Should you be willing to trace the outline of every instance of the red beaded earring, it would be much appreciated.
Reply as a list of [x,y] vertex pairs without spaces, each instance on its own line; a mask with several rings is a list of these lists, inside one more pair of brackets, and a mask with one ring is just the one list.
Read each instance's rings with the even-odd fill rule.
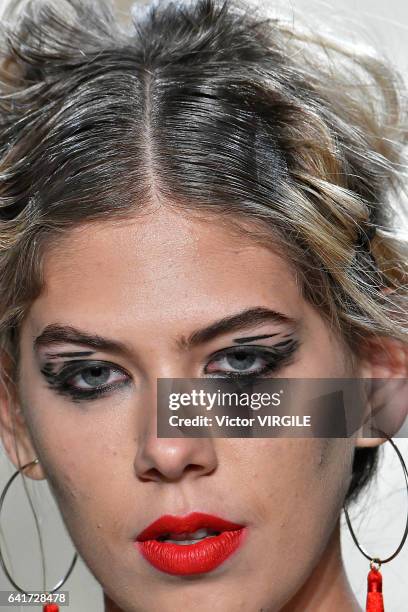
[[[69,577],[77,560],[78,554],[76,551],[67,572],[63,578],[51,589],[42,594],[41,602],[45,601],[50,602],[43,605],[43,612],[59,612],[60,608],[56,602],[60,594],[56,593]],[[39,463],[38,457],[32,461],[26,464],[16,471],[9,479],[4,488],[0,497],[0,515],[2,509],[6,493],[16,477],[20,474],[23,476],[23,470]],[[10,582],[19,593],[26,596],[33,595],[23,589],[14,581],[7,568],[0,545],[0,562],[7,577]]]
[[[367,577],[367,585],[366,612],[384,612],[384,602],[382,588],[382,575],[380,571],[380,566],[394,559],[401,550],[406,540],[408,533],[408,512],[404,533],[401,541],[398,547],[392,555],[384,559],[376,557],[372,557],[363,549],[359,543],[352,527],[348,512],[345,506],[343,508],[347,524],[353,539],[360,551],[370,562],[370,570]],[[400,451],[392,439],[383,432],[378,432],[390,442],[397,454],[402,464],[408,495],[408,471]]]

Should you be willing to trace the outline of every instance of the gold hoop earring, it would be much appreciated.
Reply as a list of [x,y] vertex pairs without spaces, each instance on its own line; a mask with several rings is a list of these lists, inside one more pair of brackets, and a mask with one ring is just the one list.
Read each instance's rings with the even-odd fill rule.
[[[383,559],[369,555],[360,544],[352,527],[348,511],[344,504],[343,508],[347,524],[351,535],[354,542],[362,554],[369,560],[370,570],[367,577],[367,587],[366,612],[384,612],[384,605],[382,589],[382,576],[379,570],[382,565],[394,559],[403,547],[408,535],[408,510],[407,515],[406,523],[403,535],[399,545],[393,553],[387,557]],[[408,497],[408,470],[401,453],[394,441],[383,431],[377,430],[378,433],[389,441],[396,452],[402,466],[406,485],[407,495]]]
[[[33,461],[29,462],[16,471],[9,479],[4,487],[0,497],[0,516],[3,506],[5,497],[11,485],[17,476],[20,474],[22,475],[23,470],[39,463],[39,459],[35,458]],[[73,570],[79,554],[76,551],[75,553],[68,570],[61,580],[51,589],[46,591],[45,595],[50,596],[56,592],[66,582]],[[18,585],[8,571],[0,545],[0,562],[7,577],[10,582],[19,593],[29,595],[29,592]],[[45,604],[43,607],[43,612],[58,612],[59,606],[55,603],[50,604]]]

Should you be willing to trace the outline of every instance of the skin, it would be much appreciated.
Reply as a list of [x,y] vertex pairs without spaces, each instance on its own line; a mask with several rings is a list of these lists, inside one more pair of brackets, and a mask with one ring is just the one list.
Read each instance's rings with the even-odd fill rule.
[[[188,350],[175,344],[196,329],[252,306],[272,308],[297,320],[300,346],[292,364],[283,367],[276,375],[284,377],[349,377],[351,361],[342,341],[333,334],[318,312],[302,298],[291,267],[278,254],[213,222],[209,224],[190,215],[163,207],[134,220],[97,223],[75,229],[44,257],[46,289],[32,305],[22,325],[20,375],[16,388],[11,389],[16,421],[13,432],[4,385],[0,402],[3,444],[15,466],[39,456],[40,462],[28,475],[48,479],[75,546],[104,590],[106,612],[171,612],[175,610],[275,612],[357,611],[361,610],[349,587],[340,555],[339,515],[350,480],[353,447],[383,443],[382,439],[349,438],[311,439],[157,438],[155,434],[156,377],[203,377],[215,351],[235,346],[234,337],[289,332],[288,325],[269,321],[221,334]],[[162,514],[184,515],[194,511],[208,512],[248,526],[247,540],[240,550],[212,573],[193,577],[170,576],[151,567],[134,547],[133,537]],[[40,369],[49,354],[65,351],[83,351],[90,347],[63,342],[34,351],[33,341],[49,323],[70,325],[127,343],[129,353],[95,352],[90,359],[112,362],[128,374],[131,385],[91,401],[76,402],[49,387]],[[375,360],[376,350],[370,350],[370,361],[358,363],[355,376],[407,376],[408,353],[398,342],[389,342],[388,360]],[[275,337],[257,343],[273,347]],[[67,359],[56,359],[57,366]]]

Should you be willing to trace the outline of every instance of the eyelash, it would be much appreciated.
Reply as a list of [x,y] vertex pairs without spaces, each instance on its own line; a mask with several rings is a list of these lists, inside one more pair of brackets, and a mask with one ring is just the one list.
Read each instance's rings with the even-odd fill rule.
[[230,355],[251,355],[258,359],[263,358],[266,362],[265,366],[249,373],[231,372],[222,372],[222,377],[224,378],[245,380],[249,381],[265,374],[275,372],[280,368],[290,363],[294,354],[299,347],[299,341],[294,338],[280,342],[272,347],[261,346],[253,344],[240,347],[236,347],[232,349],[224,349],[216,353],[211,356],[211,361],[218,357],[218,359],[227,357]]
[[[130,376],[113,363],[101,361],[70,360],[57,372],[53,372],[51,363],[45,364],[41,370],[50,387],[59,394],[70,397],[73,401],[90,401],[107,394],[111,391],[126,387],[132,381],[128,378],[120,382],[87,389],[80,389],[68,381],[75,377],[94,368],[106,370]],[[256,359],[263,358],[266,363],[263,367],[249,373],[240,373],[236,371],[222,372],[222,378],[237,379],[244,381],[250,381],[256,378],[275,371],[292,362],[294,353],[298,350],[300,343],[297,339],[292,338],[281,342],[272,347],[261,346],[253,344],[221,350],[213,354],[210,358],[210,363],[217,359],[226,358],[230,355],[253,355]],[[211,375],[220,372],[205,372]]]
[[116,372],[122,374],[126,374],[123,369],[118,368],[115,364],[108,362],[100,361],[71,360],[64,365],[58,372],[53,372],[51,368],[51,364],[46,364],[41,370],[51,388],[61,395],[68,395],[75,401],[96,399],[101,396],[106,394],[110,391],[127,386],[130,382],[129,378],[119,383],[112,384],[86,389],[81,389],[70,383],[69,381],[76,376],[94,368],[107,369],[111,372]]

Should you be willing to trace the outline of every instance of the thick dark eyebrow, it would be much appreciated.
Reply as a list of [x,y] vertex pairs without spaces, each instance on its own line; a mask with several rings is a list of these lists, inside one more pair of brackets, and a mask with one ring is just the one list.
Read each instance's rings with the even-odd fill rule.
[[[267,308],[255,307],[240,312],[217,321],[204,328],[196,330],[187,338],[182,338],[177,341],[178,348],[185,350],[206,342],[221,334],[240,329],[247,329],[266,322],[283,323],[292,327],[298,327],[298,321],[282,313]],[[43,347],[55,344],[67,343],[85,345],[100,351],[104,351],[119,354],[131,354],[131,349],[127,344],[95,334],[88,333],[73,326],[54,323],[46,326],[39,336],[34,339],[33,346],[36,351]]]
[[90,334],[73,326],[56,324],[49,324],[44,329],[39,336],[34,339],[33,345],[36,352],[42,347],[48,347],[54,344],[68,343],[86,345],[100,351],[105,351],[118,354],[123,353],[127,354],[131,351],[128,346],[124,343],[94,334]]
[[[183,338],[177,342],[181,349],[188,349],[200,344],[207,342],[219,335],[237,330],[251,329],[262,323],[270,322],[275,323],[284,324],[296,329],[299,327],[299,321],[280,312],[270,309],[262,307],[253,307],[224,318],[211,324],[205,328],[194,331],[188,338]],[[248,337],[244,340],[248,341]]]

